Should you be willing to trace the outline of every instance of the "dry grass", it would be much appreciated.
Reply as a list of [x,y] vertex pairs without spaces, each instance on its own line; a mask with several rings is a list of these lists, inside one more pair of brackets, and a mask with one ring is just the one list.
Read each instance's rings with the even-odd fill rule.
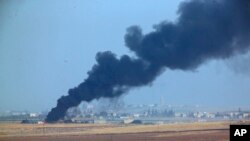
[[133,133],[156,132],[177,132],[181,131],[182,132],[192,130],[196,130],[219,129],[228,129],[230,124],[233,124],[229,122],[197,122],[195,123],[185,123],[173,124],[151,125],[122,125],[100,124],[46,124],[42,125],[34,124],[28,124],[8,123],[4,123],[0,124],[0,137],[7,136],[25,136],[58,135],[65,135],[98,134],[110,134]]
[[90,130],[96,128],[101,129],[107,127],[112,127],[112,125],[91,124],[45,124],[41,125],[37,124],[29,124],[9,123],[0,123],[0,137],[7,136],[32,136],[51,135],[71,134],[75,134],[81,132],[85,132],[86,130]]
[[[143,139],[158,141],[166,140],[166,139],[170,140],[177,141],[185,139],[187,141],[199,140],[208,141],[214,140],[215,141],[224,141],[228,140],[229,134],[228,128],[230,124],[237,124],[237,122],[198,122],[194,123],[186,123],[154,125],[126,125],[104,124],[46,124],[42,125],[34,124],[3,123],[0,123],[0,141],[7,141],[42,140],[47,141],[45,140],[56,141],[67,140],[73,141],[77,140],[99,141],[110,140],[111,136],[113,141],[117,140],[122,141],[129,140],[134,141]],[[246,124],[250,123],[248,120]],[[204,136],[206,137],[204,140]]]

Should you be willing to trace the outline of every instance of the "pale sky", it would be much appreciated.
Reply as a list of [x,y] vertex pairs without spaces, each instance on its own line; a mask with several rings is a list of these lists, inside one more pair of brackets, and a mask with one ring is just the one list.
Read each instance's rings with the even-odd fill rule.
[[[146,0],[104,0],[7,0],[0,0],[0,80],[0,111],[13,110],[20,110],[37,111],[48,110],[55,106],[58,98],[67,94],[68,89],[76,86],[80,83],[87,77],[87,73],[95,62],[95,54],[99,51],[104,51],[109,50],[119,55],[125,54],[134,55],[124,46],[124,35],[126,32],[126,28],[132,25],[138,25],[142,27],[144,34],[153,30],[152,26],[165,20],[174,21],[177,17],[178,4],[183,0]],[[238,56],[230,60],[215,60],[204,64],[195,71],[191,72],[177,71],[166,70],[152,85],[138,88],[132,90],[123,97],[126,104],[144,104],[159,103],[162,96],[166,104],[177,105],[200,105],[220,109],[228,109],[232,108],[236,109],[239,107],[250,108],[250,71],[249,67],[250,55]],[[242,72],[240,68],[245,68]]]

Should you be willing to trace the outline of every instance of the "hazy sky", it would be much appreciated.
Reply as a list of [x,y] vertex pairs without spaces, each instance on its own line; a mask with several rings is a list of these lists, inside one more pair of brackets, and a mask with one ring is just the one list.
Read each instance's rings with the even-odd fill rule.
[[[95,54],[99,51],[104,51],[109,50],[119,55],[125,54],[134,55],[124,46],[124,35],[128,26],[135,25],[140,25],[145,33],[152,31],[152,26],[159,23],[164,20],[174,21],[177,17],[176,11],[181,0],[125,0],[35,0],[0,0],[0,80],[0,111],[11,110],[24,110],[35,111],[48,110],[56,105],[57,99],[63,95],[66,95],[69,88],[75,87],[87,77],[87,73],[95,62]],[[248,54],[243,57],[239,56],[226,61],[218,60],[211,61],[203,65],[193,72],[176,71],[166,70],[152,85],[131,90],[124,98],[125,103],[129,104],[142,103],[159,103],[162,96],[166,104],[179,105],[199,105],[221,109],[225,109],[241,107],[250,107],[250,58]]]

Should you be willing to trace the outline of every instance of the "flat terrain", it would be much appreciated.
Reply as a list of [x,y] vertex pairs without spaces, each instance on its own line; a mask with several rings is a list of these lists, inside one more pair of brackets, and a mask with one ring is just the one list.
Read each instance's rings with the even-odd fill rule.
[[[129,125],[97,124],[46,124],[42,125],[34,124],[4,123],[0,123],[0,141],[61,141],[166,141],[164,140],[173,141],[229,141],[229,124],[240,124],[236,122],[198,122],[196,123],[184,123],[172,124],[150,125]],[[249,120],[243,124],[250,124]]]

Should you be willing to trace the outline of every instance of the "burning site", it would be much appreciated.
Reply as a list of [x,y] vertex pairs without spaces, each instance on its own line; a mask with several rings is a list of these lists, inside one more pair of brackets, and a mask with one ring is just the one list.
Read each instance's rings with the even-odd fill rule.
[[97,62],[88,73],[88,77],[80,84],[74,88],[69,89],[68,95],[62,97],[57,101],[57,106],[50,111],[46,119],[47,122],[55,122],[64,117],[67,110],[71,107],[77,106],[83,101],[89,102],[103,97],[108,98],[118,97],[127,92],[132,88],[151,84],[163,71],[170,69],[193,70],[203,63],[212,59],[225,59],[240,53],[245,53],[249,50],[250,20],[250,3],[246,0],[241,1],[235,0],[225,1],[193,1],[183,2],[178,9],[179,18],[174,22],[169,22],[165,21],[155,26],[155,30],[147,34],[143,34],[142,29],[138,26],[132,26],[128,28],[124,38],[126,46],[137,55],[133,57],[126,55],[117,58],[115,54],[110,51],[102,52],[97,53],[96,58]]
[[[4,1],[0,2],[0,17],[5,21],[1,24],[0,43],[3,68],[3,73],[0,77],[3,88],[0,92],[7,95],[1,95],[0,140],[114,140],[187,140],[191,139],[198,140],[205,136],[210,140],[222,141],[229,140],[229,125],[235,124],[246,125],[250,124],[249,86],[250,78],[248,73],[249,69],[250,29],[250,0],[192,0],[145,2],[141,0],[117,3],[113,0],[108,2],[98,1],[89,2],[85,1],[40,1],[34,2],[30,0],[24,1]],[[213,67],[210,62],[219,62],[217,66]],[[119,39],[122,48],[116,46]],[[39,111],[48,109],[44,112],[27,112],[30,111]],[[138,91],[145,89],[148,93]],[[215,69],[220,72],[213,73]],[[156,89],[152,93],[151,89]],[[22,134],[23,138],[19,138]]]

